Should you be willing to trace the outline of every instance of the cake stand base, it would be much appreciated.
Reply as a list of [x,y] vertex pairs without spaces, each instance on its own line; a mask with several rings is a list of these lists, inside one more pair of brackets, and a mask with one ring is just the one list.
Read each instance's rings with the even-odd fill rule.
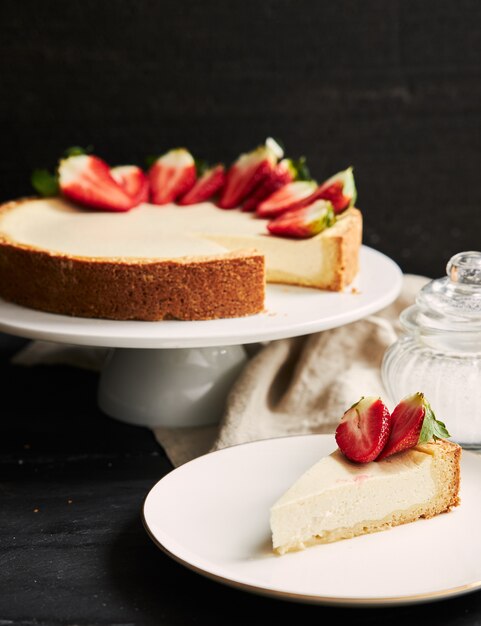
[[217,423],[222,415],[228,393],[247,360],[247,353],[242,345],[200,348],[172,349],[113,349],[108,356],[100,377],[98,392],[98,402],[101,409],[110,416],[131,424],[153,427],[157,426],[172,427],[190,427]]

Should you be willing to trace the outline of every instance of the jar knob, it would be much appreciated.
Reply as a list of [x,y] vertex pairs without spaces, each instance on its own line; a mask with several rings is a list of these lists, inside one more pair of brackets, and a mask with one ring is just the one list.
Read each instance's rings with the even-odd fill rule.
[[461,252],[453,256],[447,264],[446,269],[447,274],[452,282],[471,285],[481,285],[481,252],[477,251],[469,251],[467,252]]

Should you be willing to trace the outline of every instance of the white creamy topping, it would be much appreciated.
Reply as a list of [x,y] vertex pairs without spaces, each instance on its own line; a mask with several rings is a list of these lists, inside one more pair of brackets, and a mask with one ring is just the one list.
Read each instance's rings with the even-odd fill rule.
[[271,525],[274,547],[304,542],[323,532],[354,525],[364,521],[380,520],[396,510],[404,510],[427,501],[434,496],[435,488],[431,473],[432,455],[415,450],[410,450],[379,462],[364,464],[351,463],[338,450],[310,468],[271,508]]
[[78,209],[58,199],[46,199],[18,205],[15,209],[4,213],[0,220],[0,229],[2,233],[16,242],[51,251],[86,257],[168,258],[199,255],[222,254],[227,250],[224,246],[198,236],[195,224],[200,219],[202,224],[212,222],[212,212],[224,213],[208,204],[182,208],[174,205],[157,206],[145,204],[124,213],[115,213]]

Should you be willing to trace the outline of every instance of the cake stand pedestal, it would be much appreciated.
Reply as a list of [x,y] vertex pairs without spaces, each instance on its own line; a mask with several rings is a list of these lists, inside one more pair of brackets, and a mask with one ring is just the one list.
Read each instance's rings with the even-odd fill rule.
[[247,360],[245,345],[307,334],[340,326],[363,318],[387,306],[395,300],[402,286],[402,272],[390,258],[363,245],[360,257],[360,271],[354,283],[342,293],[279,285],[267,285],[266,306],[264,313],[242,318],[185,322],[171,320],[158,322],[120,321],[68,317],[36,311],[0,300],[0,331],[24,337],[62,343],[110,348],[100,378],[98,393],[99,406],[109,415],[126,422],[146,426],[172,426],[185,427],[216,423],[221,416],[228,392]]

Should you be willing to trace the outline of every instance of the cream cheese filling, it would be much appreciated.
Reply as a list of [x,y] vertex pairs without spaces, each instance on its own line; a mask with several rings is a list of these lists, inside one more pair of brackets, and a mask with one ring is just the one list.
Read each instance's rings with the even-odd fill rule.
[[213,210],[222,217],[222,211],[206,204],[182,208],[175,205],[156,206],[144,204],[126,213],[114,213],[79,209],[59,199],[47,199],[22,203],[16,206],[15,210],[5,211],[0,218],[0,233],[15,242],[46,250],[75,256],[101,258],[176,258],[186,256],[225,254],[227,249],[219,243],[199,236],[198,224],[213,224]]
[[319,267],[319,258],[312,258],[311,251],[314,239],[300,240],[283,239],[269,235],[266,226],[268,221],[237,209],[223,210],[208,202],[183,207],[173,204],[159,206],[144,204],[124,213],[113,213],[80,209],[59,198],[33,200],[16,205],[14,210],[4,211],[0,216],[0,234],[19,244],[24,244],[45,250],[78,256],[102,258],[118,257],[161,258],[215,254],[231,250],[257,246],[266,256],[267,263],[273,266],[288,265],[290,260],[294,260],[296,266],[303,265],[306,271],[312,266]]
[[365,521],[381,520],[395,511],[405,510],[428,501],[435,496],[435,486],[431,471],[433,459],[432,455],[413,449],[376,463],[355,464],[348,461],[338,450],[311,467],[271,508],[271,526],[274,548],[303,543],[317,535],[340,528],[348,528]]

